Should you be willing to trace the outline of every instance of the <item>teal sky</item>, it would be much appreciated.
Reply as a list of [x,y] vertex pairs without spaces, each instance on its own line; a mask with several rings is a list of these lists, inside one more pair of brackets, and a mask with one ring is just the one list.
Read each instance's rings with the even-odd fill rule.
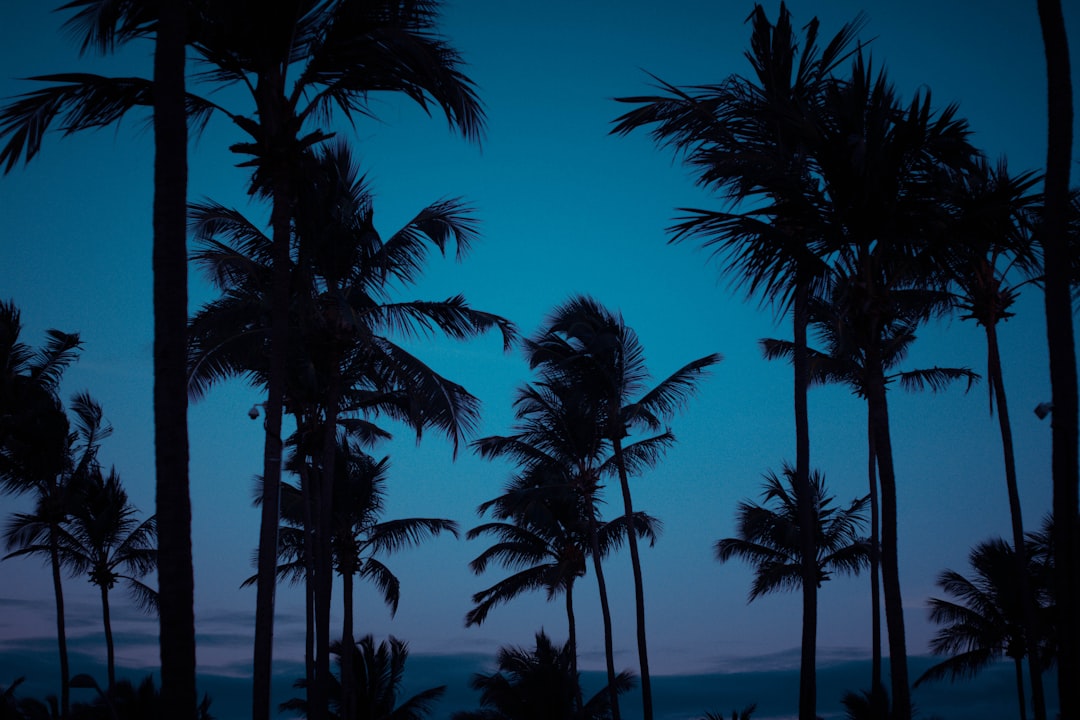
[[[672,427],[679,441],[656,470],[633,480],[635,505],[665,522],[659,544],[643,552],[652,664],[658,673],[704,672],[792,662],[799,637],[799,599],[796,595],[767,597],[747,606],[750,570],[736,563],[720,566],[712,558],[713,541],[733,534],[735,503],[758,494],[760,475],[794,456],[790,369],[761,359],[756,340],[790,334],[773,311],[732,292],[704,251],[666,244],[665,230],[679,207],[715,207],[678,163],[642,135],[610,137],[611,121],[627,108],[612,98],[650,92],[648,72],[677,85],[719,82],[733,72],[746,72],[749,2],[636,2],[555,0],[547,3],[462,0],[446,4],[443,31],[462,53],[487,109],[488,133],[479,148],[450,134],[442,117],[429,117],[397,97],[372,98],[378,119],[337,128],[354,146],[375,189],[375,225],[386,236],[435,199],[460,195],[475,206],[484,236],[463,263],[434,259],[423,282],[400,297],[432,299],[463,293],[475,307],[505,315],[530,335],[550,309],[574,293],[589,293],[624,316],[641,338],[656,379],[711,351],[726,356]],[[100,457],[117,468],[143,511],[153,509],[150,267],[151,131],[138,114],[116,129],[47,141],[40,157],[0,179],[0,295],[23,309],[25,341],[37,345],[49,326],[82,333],[86,350],[65,377],[64,396],[86,388],[101,401],[115,430]],[[817,13],[826,36],[863,9],[874,63],[884,63],[903,97],[931,88],[937,108],[954,101],[972,125],[975,145],[1019,171],[1045,163],[1045,64],[1034,2],[964,2],[796,1],[788,4],[800,26]],[[900,554],[909,651],[922,654],[932,633],[924,608],[940,569],[966,570],[968,548],[991,535],[1008,533],[1008,512],[997,427],[982,383],[972,391],[890,397],[900,498]],[[261,470],[261,424],[246,417],[259,393],[234,382],[191,408],[191,459],[199,660],[205,667],[241,667],[249,656],[255,590],[237,588],[250,573],[258,516],[251,506],[251,477]],[[502,643],[526,644],[541,625],[555,637],[565,637],[563,606],[537,596],[494,611],[483,628],[463,628],[470,595],[499,579],[498,571],[474,578],[465,565],[483,546],[444,538],[386,560],[402,580],[402,601],[395,620],[365,587],[358,600],[357,631],[407,638],[415,653],[491,652]],[[442,516],[473,527],[476,505],[498,494],[510,468],[477,460],[433,436],[417,447],[401,428],[397,439],[379,449],[393,461],[387,517]],[[1049,426],[1030,411],[1050,396],[1040,294],[1030,289],[1002,333],[1006,387],[1012,404],[1025,523],[1034,529],[1050,507]],[[113,59],[84,58],[58,29],[62,18],[34,4],[0,0],[0,98],[34,88],[14,78],[73,70],[148,75],[151,46],[138,44]],[[492,337],[469,343],[415,342],[416,353],[483,400],[485,435],[508,431],[513,388],[530,378],[524,362]],[[866,492],[865,408],[847,389],[822,387],[810,395],[813,463],[843,503]],[[0,562],[0,642],[52,637],[49,576],[35,561]],[[820,659],[862,658],[870,653],[869,587],[865,580],[837,578],[821,592]],[[240,133],[219,120],[192,144],[189,195],[237,206],[256,219],[267,213],[245,195],[246,175],[226,149]],[[979,327],[955,319],[925,328],[907,366],[966,366],[982,373],[986,357]],[[609,559],[619,666],[636,667],[629,557]],[[599,614],[591,575],[576,594],[584,666],[603,666]],[[302,653],[302,597],[287,586],[279,591],[278,657],[296,659]],[[97,633],[98,609],[89,584],[73,579],[69,587],[73,633]],[[129,612],[117,650],[128,658],[153,658],[153,624]],[[1074,59],[1080,52],[1080,9],[1065,2]],[[191,310],[212,296],[205,282],[191,274]],[[5,514],[25,504],[4,497]]]

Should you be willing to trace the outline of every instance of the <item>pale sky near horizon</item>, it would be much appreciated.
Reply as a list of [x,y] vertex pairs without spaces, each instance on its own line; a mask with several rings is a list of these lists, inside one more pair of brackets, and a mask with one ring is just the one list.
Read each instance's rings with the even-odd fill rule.
[[[713,83],[746,70],[749,2],[678,0],[666,3],[561,0],[547,4],[458,0],[446,4],[442,31],[462,53],[487,109],[488,132],[481,147],[470,145],[402,100],[379,97],[372,102],[380,121],[342,127],[373,183],[376,227],[387,236],[420,208],[443,197],[462,196],[475,206],[484,236],[461,265],[434,258],[424,281],[401,297],[435,299],[462,292],[475,307],[504,315],[531,335],[549,310],[575,293],[588,293],[624,315],[641,339],[656,379],[711,351],[726,356],[671,425],[679,441],[656,470],[634,480],[635,505],[665,522],[658,545],[643,551],[652,666],[663,675],[792,661],[799,641],[799,597],[774,595],[746,605],[751,570],[735,561],[721,567],[713,559],[714,540],[733,534],[736,503],[758,495],[761,475],[794,456],[790,368],[761,359],[757,339],[790,336],[786,322],[731,290],[705,252],[667,244],[665,230],[679,207],[715,207],[679,164],[642,134],[611,138],[611,121],[628,108],[612,98],[650,93],[648,72],[676,85]],[[46,141],[40,157],[0,179],[0,298],[13,299],[23,312],[25,342],[38,346],[47,327],[81,332],[86,349],[61,386],[64,397],[86,388],[101,401],[115,429],[100,458],[117,467],[136,503],[147,513],[153,507],[150,268],[151,134],[140,114],[118,128]],[[968,2],[794,1],[787,4],[800,26],[817,13],[825,37],[863,9],[874,63],[884,63],[903,98],[930,88],[937,108],[956,101],[974,131],[974,143],[993,159],[1006,154],[1013,170],[1037,169],[1045,163],[1045,68],[1035,2]],[[924,605],[942,568],[966,571],[968,549],[990,535],[1009,533],[998,430],[982,383],[966,395],[957,387],[938,395],[892,393],[890,405],[900,496],[900,556],[910,654],[925,653],[932,631]],[[234,382],[190,408],[199,663],[241,672],[249,657],[254,590],[237,588],[250,571],[259,513],[251,507],[251,477],[261,471],[261,424],[246,417],[260,393]],[[503,577],[499,569],[475,578],[465,566],[483,544],[442,538],[385,560],[402,578],[402,604],[395,620],[366,587],[358,598],[357,631],[407,638],[415,653],[492,652],[500,643],[526,644],[541,625],[557,638],[566,636],[563,604],[531,596],[495,610],[482,628],[463,628],[470,595]],[[468,529],[479,522],[474,507],[498,493],[510,468],[477,460],[465,448],[453,463],[449,443],[431,435],[417,447],[404,429],[377,453],[392,456],[387,517],[442,516]],[[1030,411],[1049,394],[1041,295],[1029,288],[1001,334],[1027,528],[1035,529],[1050,506],[1050,426]],[[81,58],[58,29],[62,18],[33,3],[0,0],[0,98],[34,88],[13,78],[91,68],[104,74],[148,74],[150,46],[142,43],[114,59]],[[504,355],[495,336],[464,344],[442,341],[415,343],[415,353],[483,400],[482,435],[508,432],[513,388],[530,378],[518,352]],[[842,503],[866,492],[865,408],[846,388],[820,388],[810,394],[812,460]],[[0,641],[52,637],[49,575],[33,559],[0,562]],[[822,588],[819,644],[821,660],[867,656],[870,642],[869,589],[864,579],[836,578]],[[226,149],[240,133],[219,119],[192,146],[189,198],[210,198],[265,217],[244,192],[246,176]],[[980,328],[956,318],[924,329],[907,366],[966,366],[983,373],[986,353]],[[636,668],[629,559],[625,553],[609,558],[619,667]],[[582,662],[589,669],[603,666],[599,613],[591,573],[576,591]],[[280,588],[277,654],[293,659],[302,654],[303,601],[296,588]],[[73,632],[97,633],[98,607],[88,584],[68,580]],[[151,657],[151,622],[132,618],[118,652]],[[1080,8],[1064,3],[1074,58],[1080,55]],[[213,296],[206,283],[192,271],[191,310]],[[23,503],[6,496],[0,502],[5,516]]]

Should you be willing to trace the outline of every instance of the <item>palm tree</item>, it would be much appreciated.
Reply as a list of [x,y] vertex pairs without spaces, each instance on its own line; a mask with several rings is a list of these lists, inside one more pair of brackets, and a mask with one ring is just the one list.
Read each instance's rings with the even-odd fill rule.
[[[870,376],[865,365],[866,345],[872,341],[860,333],[860,326],[853,322],[847,305],[850,280],[838,276],[832,278],[820,295],[810,299],[808,310],[811,326],[822,343],[823,350],[808,348],[809,384],[836,382],[848,385],[857,396],[866,399],[866,384]],[[917,325],[937,306],[944,308],[950,297],[944,294],[915,289],[894,291],[892,295],[891,314],[882,318],[885,326],[878,340],[887,385],[899,381],[901,388],[910,391],[929,389],[936,392],[955,380],[966,380],[968,390],[979,376],[966,368],[934,368],[900,371],[894,369],[905,359],[916,336]],[[869,560],[871,581],[872,651],[872,688],[882,687],[880,609],[880,517],[873,428],[870,424],[868,411],[868,473],[870,524]],[[760,342],[766,359],[793,358],[794,344],[784,340],[764,339]],[[874,698],[882,695],[872,690]]]
[[1037,236],[1044,255],[1045,305],[1054,414],[1052,428],[1053,503],[1057,583],[1057,601],[1060,605],[1062,648],[1058,661],[1060,710],[1062,717],[1080,717],[1080,689],[1073,680],[1080,674],[1080,524],[1076,509],[1080,500],[1080,469],[1078,463],[1078,400],[1075,342],[1068,275],[1069,259],[1067,228],[1070,167],[1073,145],[1073,95],[1067,34],[1060,0],[1038,0],[1037,4],[1047,63],[1048,105],[1047,156],[1044,190],[1045,205],[1043,223]]
[[[759,293],[783,307],[791,306],[795,342],[794,373],[794,408],[797,476],[804,489],[799,497],[810,498],[810,457],[807,406],[806,307],[816,282],[827,270],[821,233],[813,229],[812,217],[819,200],[807,152],[827,79],[847,56],[849,47],[865,20],[861,14],[840,29],[822,49],[817,44],[819,21],[815,18],[808,23],[801,43],[784,2],[773,25],[761,5],[756,4],[750,18],[752,29],[750,51],[745,54],[753,69],[751,78],[733,74],[720,84],[681,88],[659,81],[660,95],[618,99],[641,106],[617,118],[613,132],[623,134],[649,125],[656,144],[674,150],[694,170],[699,186],[718,192],[734,209],[748,201],[758,210],[727,212],[693,209],[672,228],[672,242],[698,238],[721,259],[723,272],[732,273],[751,295]],[[816,589],[807,581],[803,598],[803,628],[799,704],[800,720],[816,719]],[[810,524],[812,507],[802,506],[807,579],[813,576]]]
[[[575,581],[586,574],[586,556],[593,556],[594,569],[602,566],[601,558],[620,546],[629,529],[622,516],[606,523],[599,522],[595,496],[584,502],[577,484],[565,483],[566,475],[555,468],[533,465],[514,478],[503,495],[480,506],[480,514],[490,511],[504,521],[485,523],[469,531],[468,540],[491,534],[499,539],[469,564],[475,574],[482,574],[493,561],[518,572],[473,595],[475,607],[466,614],[466,626],[482,624],[492,609],[530,590],[545,590],[550,601],[561,591],[565,597],[568,626],[567,646],[571,654],[572,672],[577,673],[577,648],[573,593]],[[655,543],[660,522],[645,513],[636,512],[632,530],[638,537],[648,539],[650,546]],[[601,578],[599,583],[605,628],[605,647],[610,685],[614,666],[606,588]],[[486,438],[474,443],[491,454],[511,452],[504,438]],[[617,693],[612,693],[610,708],[614,717],[618,717]],[[534,447],[532,462],[544,452]],[[520,445],[513,452],[519,453],[525,448]],[[579,696],[578,707],[584,704]]]
[[[427,206],[401,230],[384,242],[372,225],[372,196],[344,145],[336,145],[305,161],[306,183],[296,202],[297,252],[292,272],[294,293],[291,304],[287,394],[305,442],[299,447],[323,468],[313,479],[332,477],[337,428],[349,412],[370,416],[381,413],[409,423],[419,435],[425,427],[443,431],[457,444],[476,422],[477,399],[439,375],[386,336],[441,332],[461,340],[498,327],[508,348],[514,334],[513,325],[498,316],[473,310],[460,295],[441,302],[388,302],[388,288],[394,281],[410,285],[419,276],[425,256],[433,246],[443,252],[454,241],[460,257],[476,233],[468,208],[455,199]],[[258,384],[269,385],[266,344],[271,331],[265,321],[273,304],[274,243],[241,214],[210,202],[194,207],[193,226],[203,248],[195,256],[224,294],[192,319],[190,352],[191,390],[198,397],[213,381],[242,374]],[[316,565],[317,675],[329,678],[330,533],[321,533],[308,558]],[[333,496],[329,482],[315,488],[302,484],[316,499],[310,533],[333,517]],[[318,693],[320,683],[312,682],[309,689]]]
[[[584,553],[591,557],[598,588],[604,632],[605,653],[611,709],[614,720],[620,717],[616,684],[612,624],[602,558],[623,536],[615,531],[626,527],[622,517],[602,524],[600,517],[602,479],[617,474],[614,459],[602,434],[597,431],[595,414],[587,397],[576,388],[560,380],[557,373],[543,373],[538,383],[524,385],[518,392],[514,402],[516,422],[513,435],[491,436],[474,441],[473,446],[483,458],[508,458],[520,468],[506,495],[481,507],[496,509],[496,517],[506,519],[527,515],[538,506],[546,521],[552,518],[545,501],[553,497],[561,508],[574,511],[573,525],[582,524],[588,540]],[[669,431],[635,441],[623,449],[624,460],[632,463],[636,471],[654,464],[674,439]],[[660,521],[635,513],[653,525],[649,533],[655,533]]]
[[[446,686],[433,687],[413,695],[399,704],[398,700],[404,675],[404,668],[408,655],[407,643],[392,636],[376,646],[371,634],[361,638],[355,645],[354,655],[356,659],[351,684],[357,695],[357,717],[363,720],[420,720],[431,713],[432,706],[445,692]],[[330,703],[332,710],[328,717],[336,720],[345,716],[341,713],[344,682],[334,679],[330,689]],[[281,711],[300,711],[306,717],[309,706],[307,701],[301,698],[294,698],[281,704]],[[300,688],[305,687],[307,681],[301,678],[293,686]],[[341,645],[335,644],[334,653],[340,655]]]
[[[159,594],[140,580],[157,567],[156,535],[156,516],[140,522],[136,518],[137,509],[131,504],[115,469],[104,476],[99,467],[95,467],[75,482],[70,513],[61,530],[59,539],[61,563],[73,574],[86,574],[90,582],[100,589],[107,654],[108,688],[115,686],[115,658],[109,599],[109,592],[119,580],[123,580],[131,596],[143,610],[157,611]],[[32,552],[27,547],[22,552]]]
[[[737,508],[736,537],[718,540],[715,545],[716,557],[722,563],[738,557],[754,566],[755,575],[749,595],[749,601],[771,592],[800,589],[804,583],[801,535],[798,493],[802,490],[797,482],[795,469],[785,464],[782,481],[775,473],[766,473],[761,505],[742,501]],[[833,572],[855,575],[867,564],[870,549],[868,540],[858,534],[865,522],[864,514],[868,497],[855,499],[845,508],[833,507],[835,498],[827,495],[823,477],[816,471],[812,476],[815,543],[817,554],[812,560],[815,568],[814,582],[819,586],[829,579]]]
[[[112,687],[103,691],[90,675],[80,674],[72,678],[74,686],[97,690],[98,695],[91,703],[77,703],[72,707],[71,720],[143,720],[149,717],[163,717],[166,713],[164,691],[155,687],[153,675],[147,675],[137,686],[129,679],[121,679]],[[204,695],[201,701],[197,703],[192,716],[196,720],[215,720],[209,711],[211,699],[208,695]]]
[[[70,686],[62,580],[61,574],[62,560],[60,546],[62,528],[73,508],[73,491],[75,482],[95,467],[99,442],[111,433],[111,428],[104,420],[100,406],[84,392],[73,397],[71,410],[75,417],[76,431],[67,435],[66,444],[58,458],[38,459],[38,452],[55,450],[51,433],[43,436],[44,444],[15,444],[8,437],[7,459],[14,462],[5,463],[3,475],[4,487],[10,491],[34,493],[35,509],[28,513],[17,513],[10,518],[4,534],[8,552],[4,559],[24,555],[45,555],[50,565],[56,610],[61,682],[61,710],[66,713],[70,697]],[[54,430],[67,429],[69,420],[57,402],[45,426]]]
[[[578,709],[575,701],[580,693],[579,677],[572,667],[572,654],[569,643],[557,647],[541,629],[536,635],[536,649],[516,647],[501,647],[497,655],[497,670],[490,675],[476,674],[471,682],[472,689],[481,691],[481,710],[460,712],[452,714],[452,720],[546,720],[550,718],[567,718],[571,720],[603,720],[611,717],[608,687],[599,691]],[[616,677],[616,693],[624,693],[632,687],[633,681],[630,673],[624,672]]]
[[[1015,265],[1031,274],[1036,263],[1030,237],[1026,231],[1026,214],[1032,210],[1037,197],[1031,191],[1039,178],[1032,172],[1010,177],[1004,159],[994,168],[982,159],[971,172],[960,174],[952,198],[956,216],[947,271],[956,290],[958,306],[964,319],[971,319],[984,328],[987,345],[987,371],[991,413],[996,403],[1003,451],[1005,475],[1012,527],[1013,547],[1021,598],[1029,599],[1025,542],[1011,426],[998,341],[998,325],[1013,315],[1011,308],[1018,295],[1020,285],[1011,285],[1007,274]],[[1029,668],[1035,720],[1045,720],[1046,712],[1041,673],[1034,664]],[[1032,643],[1037,636],[1034,607],[1025,607],[1025,624]]]
[[[343,612],[342,643],[335,652],[339,657],[345,682],[339,700],[342,717],[354,717],[358,707],[352,695],[354,607],[354,578],[358,577],[375,583],[392,614],[396,613],[400,599],[400,582],[379,557],[416,544],[445,532],[457,536],[457,524],[450,520],[434,518],[415,518],[382,521],[389,459],[376,460],[363,452],[345,437],[339,441],[334,483],[334,517],[330,528],[334,569],[343,579]],[[310,515],[309,500],[301,489],[287,483],[283,487],[283,524],[279,533],[280,542],[278,578],[295,581],[307,581],[308,607],[314,594],[309,571],[306,523]],[[255,584],[256,576],[245,581],[244,585]],[[307,477],[320,471],[309,467]]]
[[35,349],[21,341],[21,313],[13,301],[0,301],[0,487],[6,493],[21,493],[32,489],[37,482],[49,482],[64,470],[64,458],[69,445],[69,425],[57,395],[57,387],[67,366],[77,358],[81,343],[78,335],[53,329],[47,331],[47,342],[42,348]]
[[852,322],[862,337],[867,338],[865,363],[868,373],[865,388],[881,491],[881,549],[886,622],[889,636],[891,688],[897,717],[910,718],[911,708],[897,548],[896,480],[888,421],[885,371],[881,354],[896,291],[934,290],[943,283],[938,270],[944,245],[938,241],[950,225],[945,193],[949,174],[972,166],[976,153],[968,141],[967,122],[957,117],[955,105],[935,112],[928,94],[918,93],[908,105],[902,104],[883,71],[875,72],[859,52],[849,77],[830,80],[825,89],[822,114],[811,155],[824,193],[816,218],[828,246],[836,248],[834,273],[847,280]]
[[[236,113],[192,94],[185,95],[186,117],[197,131],[215,113],[223,114],[250,138],[230,149],[252,158],[243,164],[254,168],[250,191],[272,198],[273,284],[264,459],[264,499],[260,530],[260,580],[257,597],[254,685],[254,718],[264,720],[269,716],[275,556],[281,462],[281,423],[286,364],[289,312],[290,233],[296,189],[293,180],[307,150],[331,136],[324,128],[312,127],[338,109],[351,121],[355,115],[374,115],[368,102],[373,91],[402,92],[427,110],[430,102],[442,109],[448,121],[468,139],[477,139],[483,130],[483,112],[470,80],[460,71],[460,55],[437,34],[438,3],[425,0],[367,2],[363,0],[297,0],[268,7],[253,2],[187,3],[166,10],[166,49],[154,79],[167,84],[175,103],[184,62],[177,42],[181,37],[211,69],[201,77],[218,86],[236,85],[249,89],[254,108]],[[84,74],[61,74],[36,78],[51,85],[26,94],[0,112],[0,135],[11,138],[0,152],[0,161],[8,172],[24,154],[28,161],[40,148],[42,138],[56,119],[67,133],[116,123],[132,108],[169,101],[152,92],[153,84],[141,78],[107,78]],[[124,41],[154,33],[158,23],[152,3],[115,3],[111,0],[73,0],[68,7],[83,7],[73,22],[85,32],[86,43]],[[171,213],[163,201],[155,228],[171,237],[169,263],[183,262],[177,242],[182,208],[176,203],[184,175],[162,188],[161,199],[172,198]],[[174,152],[160,170],[179,170],[180,134],[163,134],[161,150]],[[176,647],[178,662],[193,648],[193,642]],[[186,695],[193,689],[193,663],[189,682],[183,686]],[[170,398],[178,404],[178,374]],[[184,6],[189,12],[186,32],[181,16]],[[179,404],[163,407],[177,417]],[[175,120],[155,130],[176,129]],[[298,68],[291,88],[289,71]],[[176,347],[169,361],[177,363]]]
[[1023,584],[1018,576],[1014,548],[1002,538],[994,538],[978,544],[969,554],[969,562],[974,573],[970,578],[952,570],[942,571],[936,583],[954,600],[930,599],[930,620],[942,626],[931,641],[931,651],[936,655],[950,657],[926,670],[915,682],[916,687],[925,681],[971,677],[1006,656],[1014,662],[1021,720],[1026,718],[1023,676],[1023,659],[1027,658],[1033,674],[1041,674],[1045,661],[1046,637],[1030,637],[1025,627],[1024,592],[1031,593],[1031,603],[1037,603],[1036,594],[1043,591],[1037,587],[1039,575],[1030,564],[1024,571],[1029,581]]
[[[635,334],[623,321],[622,317],[607,310],[592,298],[577,295],[553,311],[536,337],[526,342],[526,350],[531,368],[542,368],[543,373],[574,389],[593,414],[598,435],[610,444],[614,465],[620,482],[625,522],[630,525],[635,517],[629,485],[628,474],[632,464],[625,455],[623,441],[632,429],[640,427],[656,430],[683,405],[695,389],[696,380],[722,358],[717,354],[711,354],[688,363],[653,388],[649,388],[643,350]],[[641,675],[644,720],[652,720],[652,700],[648,666],[643,584],[636,533],[627,533],[634,579],[638,652]]]
[[514,573],[472,596],[475,607],[466,614],[465,627],[483,624],[493,607],[510,601],[529,590],[545,590],[549,601],[560,593],[564,594],[568,625],[568,645],[576,658],[576,627],[573,602],[574,581],[586,574],[586,541],[579,519],[564,508],[556,508],[549,502],[540,507],[533,507],[529,513],[520,515],[511,522],[488,522],[471,529],[465,536],[470,540],[488,536],[495,537],[495,542],[468,564],[476,575],[484,574],[490,562],[497,562]]

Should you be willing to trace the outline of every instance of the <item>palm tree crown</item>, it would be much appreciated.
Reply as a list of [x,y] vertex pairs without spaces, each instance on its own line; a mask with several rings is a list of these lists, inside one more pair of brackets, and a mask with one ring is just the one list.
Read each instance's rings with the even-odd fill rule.
[[[755,567],[755,578],[749,594],[750,601],[770,592],[796,590],[803,584],[802,565],[802,546],[799,533],[797,487],[794,468],[785,466],[783,471],[784,481],[774,473],[767,474],[762,495],[763,505],[742,501],[737,510],[737,537],[718,540],[715,545],[717,559],[722,563],[736,557],[748,562]],[[832,572],[856,574],[867,564],[870,543],[858,534],[865,521],[863,515],[869,497],[855,499],[845,508],[833,506],[833,497],[827,495],[823,476],[815,471],[811,476],[817,553],[815,560],[818,586],[829,579]]]

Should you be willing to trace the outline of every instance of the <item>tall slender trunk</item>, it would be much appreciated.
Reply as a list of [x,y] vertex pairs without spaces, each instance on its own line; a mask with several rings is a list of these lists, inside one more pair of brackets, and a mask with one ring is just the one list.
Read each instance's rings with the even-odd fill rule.
[[1027,720],[1026,705],[1025,698],[1023,677],[1022,658],[1016,657],[1014,659],[1015,677],[1017,685],[1017,689],[1019,708],[1019,714],[1020,720]]
[[[282,466],[282,448],[281,433],[289,332],[291,216],[292,212],[291,187],[287,175],[275,167],[272,191],[271,227],[272,231],[272,278],[267,391],[265,410],[264,466],[258,554],[256,610],[253,650],[252,720],[268,720],[271,716],[271,687],[278,530],[280,518],[280,489]],[[283,94],[284,74],[277,67],[265,77],[260,77],[255,92],[260,118],[268,143],[273,144],[282,132],[279,101]],[[264,148],[268,155],[271,148]]]
[[903,611],[899,574],[898,545],[898,515],[896,482],[893,464],[885,385],[880,357],[874,343],[867,353],[866,365],[869,377],[865,387],[870,420],[873,428],[881,495],[881,562],[886,622],[889,642],[890,674],[894,719],[909,720],[912,716]]
[[1055,586],[1058,608],[1058,677],[1059,711],[1065,720],[1080,718],[1080,595],[1080,525],[1078,517],[1078,413],[1076,355],[1068,272],[1071,266],[1066,235],[1066,220],[1073,139],[1073,104],[1068,43],[1060,0],[1037,0],[1047,65],[1048,105],[1047,161],[1044,188],[1045,208],[1040,237],[1044,252],[1045,303],[1053,409],[1052,418],[1052,452]]
[[[325,401],[321,459],[319,476],[320,482],[316,499],[317,504],[315,621],[316,625],[316,658],[315,675],[323,700],[323,705],[316,709],[319,714],[314,719],[330,715],[327,703],[331,677],[330,648],[330,622],[332,595],[333,561],[332,539],[334,530],[333,491],[336,470],[337,436],[336,431],[339,397],[339,365],[335,362],[330,366]],[[342,653],[350,653],[351,649],[343,648]],[[343,686],[343,694],[347,694],[347,689]]]
[[[1018,587],[1021,598],[1025,640],[1024,645],[1027,654],[1034,716],[1035,720],[1046,720],[1045,698],[1037,652],[1039,634],[1036,618],[1035,601],[1031,591],[1020,499],[1019,494],[1013,441],[995,323],[990,322],[985,327],[988,351],[988,373],[995,395],[1004,459]],[[1022,694],[1022,682],[1020,688]]]
[[873,430],[868,414],[868,475],[871,522],[870,553],[871,604],[872,624],[872,670],[871,697],[872,701],[879,696],[879,689],[883,689],[882,676],[882,644],[881,621],[880,576],[880,515],[878,486],[876,468],[876,454],[874,449]]
[[70,673],[66,637],[66,625],[60,559],[55,527],[50,527],[49,533],[50,557],[56,612],[56,618],[61,681],[61,709],[62,717],[67,717],[69,712],[70,698]]
[[115,686],[115,662],[114,641],[111,624],[111,617],[107,586],[103,583],[100,587],[103,617],[103,622],[107,653],[107,670],[108,690],[111,691]]
[[341,644],[342,651],[341,656],[341,709],[340,713],[342,720],[353,720],[356,716],[356,689],[354,680],[355,676],[353,671],[354,629],[354,568],[342,566],[341,571],[343,587],[343,622]]
[[808,382],[808,361],[807,338],[809,286],[799,271],[793,306],[793,326],[794,408],[796,439],[796,472],[797,506],[800,530],[802,589],[802,624],[799,705],[799,720],[816,720],[816,643],[818,578],[814,494],[810,481],[810,451],[807,396]]
[[315,561],[315,547],[314,532],[315,524],[313,502],[311,466],[306,455],[307,442],[306,438],[312,424],[309,411],[296,415],[297,425],[298,449],[301,459],[299,466],[303,520],[303,543],[305,618],[305,684],[308,707],[313,707],[315,699],[312,694],[316,692],[314,669],[315,650],[314,645],[315,630],[314,615]]
[[[618,433],[622,428],[617,428],[612,438],[613,450],[618,471],[627,527],[627,538],[632,564],[635,598],[637,639],[643,708],[643,720],[653,720],[653,708],[647,649],[643,583],[637,539],[637,535],[634,531],[634,514],[627,473],[623,456],[622,440]],[[620,415],[616,412],[611,416],[616,418]]]
[[578,669],[578,657],[575,616],[573,606],[573,579],[567,585],[565,591],[565,601],[568,625],[568,644],[570,651],[571,672],[575,685],[575,709],[579,716],[583,705],[582,691]]
[[191,506],[188,471],[187,381],[187,260],[186,237],[187,143],[185,81],[186,1],[164,0],[160,4],[154,56],[154,142],[155,148],[153,213],[154,403],[155,483],[158,547],[159,633],[161,672],[161,704],[164,720],[191,720],[197,712],[193,561],[191,543]]
[[613,631],[605,578],[603,570],[601,552],[599,544],[597,522],[595,516],[591,515],[589,519],[589,528],[593,562],[597,583],[602,615],[606,666],[608,681],[608,690],[612,715],[612,720],[620,720],[618,693],[615,686],[616,674],[614,664],[613,641]]

